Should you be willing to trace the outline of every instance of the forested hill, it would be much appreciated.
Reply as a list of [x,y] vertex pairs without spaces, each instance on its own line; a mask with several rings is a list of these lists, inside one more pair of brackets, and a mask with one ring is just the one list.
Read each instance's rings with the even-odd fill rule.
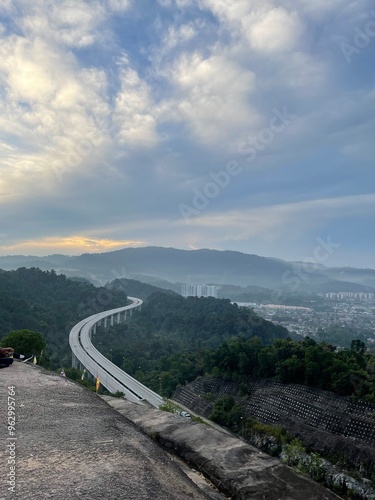
[[287,330],[259,317],[249,309],[240,308],[226,299],[188,297],[158,292],[151,295],[144,304],[141,311],[134,315],[125,323],[114,325],[108,329],[97,328],[93,343],[102,353],[127,372],[148,386],[165,395],[170,395],[178,385],[191,381],[205,372],[204,356],[209,350],[218,348],[227,340],[237,336],[249,339],[256,337],[261,344],[268,345],[275,339],[285,339],[289,336]]
[[126,293],[122,290],[109,290],[105,288],[98,288],[88,283],[70,280],[63,275],[58,275],[53,271],[44,272],[36,268],[20,268],[14,271],[6,271],[0,270],[0,339],[13,330],[26,329],[40,332],[45,336],[51,359],[50,367],[55,368],[61,365],[62,359],[70,354],[68,339],[70,330],[75,323],[87,316],[108,309],[121,306],[127,303]]
[[157,287],[147,283],[144,283],[140,281],[131,279],[122,278],[120,279],[116,279],[106,285],[106,288],[116,290],[125,290],[128,296],[133,296],[139,298],[143,300],[147,299],[150,295],[156,292],[161,292],[169,294],[176,295],[176,293],[172,290],[168,290]]
[[146,329],[151,328],[154,332],[158,331],[166,334],[171,333],[177,338],[182,338],[205,347],[216,347],[227,338],[238,335],[247,338],[257,336],[265,343],[271,343],[275,338],[288,338],[288,330],[263,319],[256,315],[252,310],[245,308],[240,308],[226,299],[188,297],[186,300],[181,295],[167,295],[163,293],[156,293],[151,296],[150,300],[144,308],[142,314],[138,315],[136,319],[137,326]]

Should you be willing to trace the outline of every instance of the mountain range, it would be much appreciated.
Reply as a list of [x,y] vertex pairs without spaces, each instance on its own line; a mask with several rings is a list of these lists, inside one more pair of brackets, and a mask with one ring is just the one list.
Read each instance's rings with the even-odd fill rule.
[[110,252],[69,256],[59,254],[43,257],[16,255],[18,256],[0,256],[0,268],[6,270],[16,269],[20,267],[35,267],[45,270],[54,270],[69,277],[77,277],[86,278],[98,286],[122,278],[139,280],[157,286],[178,291],[181,283],[229,285],[253,289],[258,287],[296,293],[318,293],[347,291],[354,292],[375,292],[375,270],[354,268],[328,267],[319,264],[292,262],[233,251],[221,251],[205,249],[195,250],[182,250],[173,248],[155,247],[127,248]]

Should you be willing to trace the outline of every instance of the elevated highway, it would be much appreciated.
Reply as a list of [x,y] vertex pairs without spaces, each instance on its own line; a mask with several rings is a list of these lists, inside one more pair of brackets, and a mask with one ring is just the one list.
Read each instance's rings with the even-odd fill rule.
[[163,403],[163,398],[159,395],[139,382],[115,365],[99,352],[91,342],[91,334],[96,331],[96,327],[99,323],[105,326],[121,323],[120,322],[126,320],[127,314],[132,315],[133,311],[139,309],[144,301],[134,297],[127,297],[132,302],[129,305],[95,314],[82,320],[73,327],[69,336],[69,343],[73,353],[73,358],[72,363],[74,367],[82,366],[95,377],[99,377],[102,385],[112,393],[119,391],[124,392],[124,397],[130,401],[139,403],[146,400],[153,406],[157,408]]

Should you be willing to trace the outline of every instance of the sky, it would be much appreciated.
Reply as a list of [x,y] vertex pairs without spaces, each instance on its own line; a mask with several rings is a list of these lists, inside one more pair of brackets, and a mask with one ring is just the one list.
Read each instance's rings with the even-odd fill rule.
[[206,248],[237,251],[291,260],[308,260],[328,266],[375,267],[374,233],[375,199],[374,170],[375,94],[375,6],[368,0],[32,0],[0,0],[0,255],[77,254],[151,245],[189,249]]

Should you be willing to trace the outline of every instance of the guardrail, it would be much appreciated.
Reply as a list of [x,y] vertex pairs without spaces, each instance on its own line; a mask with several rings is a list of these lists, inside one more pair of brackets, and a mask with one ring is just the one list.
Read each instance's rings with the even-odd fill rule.
[[73,353],[73,366],[77,359],[95,378],[99,377],[102,385],[111,392],[122,391],[126,399],[138,403],[146,400],[153,406],[158,408],[163,402],[163,398],[159,395],[139,382],[115,365],[99,352],[91,342],[91,332],[96,328],[96,324],[111,316],[111,323],[113,325],[115,314],[119,323],[121,313],[126,313],[141,306],[143,302],[141,299],[130,297],[127,298],[133,302],[129,305],[95,314],[81,321],[72,328],[69,337],[69,343]]

